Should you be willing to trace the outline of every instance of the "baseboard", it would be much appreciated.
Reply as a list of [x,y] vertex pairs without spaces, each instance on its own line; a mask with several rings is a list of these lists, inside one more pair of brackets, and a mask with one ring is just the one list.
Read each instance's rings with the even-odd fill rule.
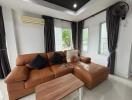
[[131,73],[130,71],[129,76],[132,76],[132,72]]
[[120,77],[127,78],[129,78],[128,74],[123,73],[116,71],[115,74],[116,75]]
[[116,81],[119,82],[120,82],[128,86],[132,87],[132,81],[126,78],[121,77],[113,75],[110,75],[109,79],[110,78],[111,78]]

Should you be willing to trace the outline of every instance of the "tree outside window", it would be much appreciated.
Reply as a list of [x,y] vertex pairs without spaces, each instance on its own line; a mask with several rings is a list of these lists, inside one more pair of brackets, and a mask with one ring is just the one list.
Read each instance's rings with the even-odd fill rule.
[[55,27],[55,41],[56,47],[56,51],[67,50],[71,49],[72,47],[72,36],[71,29],[67,28],[61,28]]
[[83,29],[82,44],[82,52],[83,52],[87,53],[88,51],[88,28],[87,28]]
[[62,29],[62,36],[63,44],[63,48],[70,48],[71,46],[71,34],[70,29]]
[[99,54],[106,55],[108,55],[109,54],[108,49],[108,42],[107,31],[106,22],[102,23],[100,25],[100,39],[99,50]]

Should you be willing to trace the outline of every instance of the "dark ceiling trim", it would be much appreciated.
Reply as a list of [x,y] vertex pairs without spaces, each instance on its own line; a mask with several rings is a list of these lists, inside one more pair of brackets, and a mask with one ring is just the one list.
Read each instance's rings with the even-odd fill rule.
[[[51,3],[55,5],[60,6],[62,7],[76,12],[78,10],[82,7],[91,0],[42,0],[50,3]],[[75,7],[74,6],[73,8],[74,4],[78,5]]]

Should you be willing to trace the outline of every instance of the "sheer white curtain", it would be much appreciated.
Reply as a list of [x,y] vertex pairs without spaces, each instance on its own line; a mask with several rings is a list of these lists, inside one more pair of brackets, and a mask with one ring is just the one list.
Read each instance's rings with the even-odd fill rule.
[[54,19],[54,23],[55,27],[66,28],[72,29],[71,28],[71,23],[70,22],[57,19]]
[[[73,47],[72,44],[72,36],[71,27],[71,23],[66,21],[63,21],[58,19],[54,19],[55,33],[55,46],[56,44],[55,48],[56,46],[56,51],[59,51],[66,50],[63,46],[63,42],[62,33],[63,29],[67,29],[70,30],[70,37],[71,41],[70,39],[71,43],[70,46],[71,44],[71,49]],[[69,48],[68,47],[68,49],[69,49]]]

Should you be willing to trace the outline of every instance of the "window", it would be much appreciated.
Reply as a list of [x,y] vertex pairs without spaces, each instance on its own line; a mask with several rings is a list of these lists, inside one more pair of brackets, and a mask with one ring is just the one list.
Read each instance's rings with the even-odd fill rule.
[[65,28],[55,27],[55,41],[56,47],[56,51],[67,50],[68,50],[72,48],[72,34],[71,29],[67,28]]
[[83,35],[82,38],[83,36],[82,43],[82,51],[84,52],[88,52],[88,28],[84,28],[86,29],[83,29]]
[[108,39],[107,41],[108,37],[107,39],[107,33],[106,22],[102,23],[100,25],[100,39],[99,50],[99,54],[108,55],[109,54],[108,49]]

